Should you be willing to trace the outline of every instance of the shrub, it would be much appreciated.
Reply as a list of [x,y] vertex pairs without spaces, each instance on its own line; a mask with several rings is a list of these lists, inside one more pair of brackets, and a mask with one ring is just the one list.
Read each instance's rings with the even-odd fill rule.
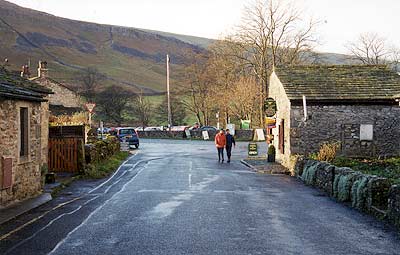
[[316,160],[321,161],[332,162],[336,157],[338,151],[340,147],[340,143],[338,142],[329,143],[327,142],[322,144],[319,151],[316,156]]
[[86,155],[86,163],[92,163],[99,162],[106,159],[110,157],[116,153],[120,151],[120,145],[119,140],[113,137],[110,137],[105,140],[98,140],[94,143],[89,145],[86,145],[85,151]]
[[129,152],[117,152],[116,154],[106,159],[99,162],[95,162],[87,165],[85,169],[85,174],[83,175],[87,178],[96,179],[98,179],[106,177],[112,172],[118,168],[125,159],[129,156]]
[[268,153],[267,151],[268,155],[275,155],[276,154],[276,150],[274,145],[270,145],[268,148]]

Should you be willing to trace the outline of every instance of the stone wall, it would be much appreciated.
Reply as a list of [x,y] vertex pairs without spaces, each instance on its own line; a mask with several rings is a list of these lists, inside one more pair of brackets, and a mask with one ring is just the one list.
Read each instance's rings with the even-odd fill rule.
[[[45,119],[46,114],[42,112],[42,106],[46,109],[46,104],[31,102],[8,100],[0,100],[0,158],[12,158],[12,184],[11,188],[2,188],[3,174],[3,164],[0,159],[0,206],[4,206],[10,203],[28,198],[40,193],[42,188],[42,179],[41,170],[47,160],[47,143],[42,145],[42,126],[48,126],[48,119]],[[19,113],[20,107],[28,107],[29,128],[28,137],[29,142],[28,146],[28,155],[25,157],[19,157],[19,124],[20,120]]]
[[299,178],[306,184],[317,188],[321,190],[338,201],[346,203],[352,207],[364,212],[372,214],[381,218],[386,217],[400,228],[400,190],[399,186],[392,186],[388,179],[370,175],[363,174],[346,167],[337,167],[325,162],[304,159],[298,161],[295,168]]
[[388,216],[389,220],[395,224],[396,226],[400,228],[400,187],[399,185],[395,185],[393,186],[392,186],[389,192],[388,209]]
[[34,81],[41,85],[52,90],[54,94],[50,94],[48,97],[49,103],[51,105],[61,105],[65,107],[78,108],[82,107],[83,103],[81,97],[75,92],[69,89],[63,85],[55,82],[50,79],[44,78],[39,78]]
[[184,132],[182,131],[170,131],[172,132],[166,131],[159,131],[153,130],[155,131],[138,131],[138,134],[139,138],[161,139],[183,139],[184,137]]
[[[291,104],[286,94],[282,85],[277,76],[273,73],[270,78],[269,91],[269,97],[273,98],[276,102],[277,106],[276,123],[277,123],[276,128],[272,129],[273,139],[274,137],[273,143],[276,148],[277,156],[281,162],[280,163],[286,167],[289,167],[290,163],[290,156],[292,152],[291,146],[291,132],[289,127],[291,126],[291,114],[290,110],[291,108]],[[284,152],[280,151],[279,146],[279,127],[282,120],[284,120],[284,127],[285,125],[284,134]]]
[[[318,151],[321,144],[325,142],[333,142],[337,141],[341,143],[341,153],[347,156],[359,157],[395,156],[400,155],[400,116],[400,106],[380,105],[310,105],[307,107],[308,115],[308,120],[303,122],[303,106],[296,106],[292,105],[291,112],[290,132],[291,136],[290,141],[291,153],[306,155]],[[360,140],[360,126],[363,124],[369,124],[373,125],[373,137],[372,141]]]
[[[139,138],[163,139],[187,139],[186,135],[184,131],[170,131],[172,132],[166,131],[138,131]],[[235,137],[236,140],[241,141],[250,141],[253,139],[254,133],[252,129],[244,130],[236,130]],[[203,140],[202,132],[197,130],[194,130],[190,131],[191,135],[191,139],[198,140]],[[208,131],[209,136],[211,141],[212,140],[213,140],[216,134],[216,131]]]

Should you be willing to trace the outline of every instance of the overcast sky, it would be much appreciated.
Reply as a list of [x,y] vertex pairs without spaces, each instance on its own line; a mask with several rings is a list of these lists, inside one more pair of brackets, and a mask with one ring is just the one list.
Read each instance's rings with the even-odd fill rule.
[[[239,23],[244,5],[249,4],[249,0],[111,0],[9,0],[12,2],[22,6],[50,13],[59,16],[78,20],[156,30],[212,38],[218,38],[233,26]],[[322,45],[316,47],[318,51],[346,53],[345,43],[355,39],[358,34],[366,32],[375,32],[385,37],[393,44],[400,48],[400,0],[295,0],[296,4],[300,6],[306,15],[310,15],[322,21],[318,31]]]

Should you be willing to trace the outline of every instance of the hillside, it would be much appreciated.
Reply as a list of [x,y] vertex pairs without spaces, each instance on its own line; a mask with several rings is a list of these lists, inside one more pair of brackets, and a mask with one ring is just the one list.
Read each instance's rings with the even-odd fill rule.
[[23,64],[31,63],[31,73],[35,74],[36,64],[40,59],[48,61],[52,77],[69,83],[73,86],[77,86],[78,81],[74,80],[77,71],[88,66],[94,66],[109,77],[107,84],[118,83],[137,91],[141,90],[149,94],[163,91],[165,86],[165,54],[171,54],[171,83],[178,86],[182,83],[178,78],[182,71],[182,67],[185,62],[185,52],[190,51],[198,52],[204,49],[199,45],[206,45],[207,39],[150,31],[139,29],[76,21],[58,17],[41,12],[21,7],[5,1],[0,0],[0,60],[8,58],[12,69],[19,70]]
[[[95,67],[108,77],[104,85],[118,84],[137,92],[141,91],[147,94],[159,94],[165,90],[165,54],[171,54],[171,84],[178,87],[182,85],[183,64],[188,61],[185,57],[186,52],[201,52],[214,41],[210,39],[150,30],[98,24],[72,20],[58,17],[45,13],[21,7],[3,0],[0,0],[0,63],[5,58],[9,59],[10,69],[17,70],[24,64],[31,63],[31,73],[35,76],[38,60],[46,60],[49,64],[51,77],[69,84],[73,87],[79,87],[79,82],[76,78],[77,72],[87,67]],[[328,64],[341,64],[352,63],[346,55],[327,53],[318,53],[320,57],[320,62]]]

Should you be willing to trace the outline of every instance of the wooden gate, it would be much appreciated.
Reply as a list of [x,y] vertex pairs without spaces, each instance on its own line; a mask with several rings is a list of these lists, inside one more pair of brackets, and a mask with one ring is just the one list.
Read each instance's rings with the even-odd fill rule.
[[49,145],[48,143],[49,148],[48,163],[49,171],[54,172],[70,172],[74,173],[79,171],[79,159],[78,157],[80,149],[79,146],[81,145],[82,139],[78,138],[49,138]]

